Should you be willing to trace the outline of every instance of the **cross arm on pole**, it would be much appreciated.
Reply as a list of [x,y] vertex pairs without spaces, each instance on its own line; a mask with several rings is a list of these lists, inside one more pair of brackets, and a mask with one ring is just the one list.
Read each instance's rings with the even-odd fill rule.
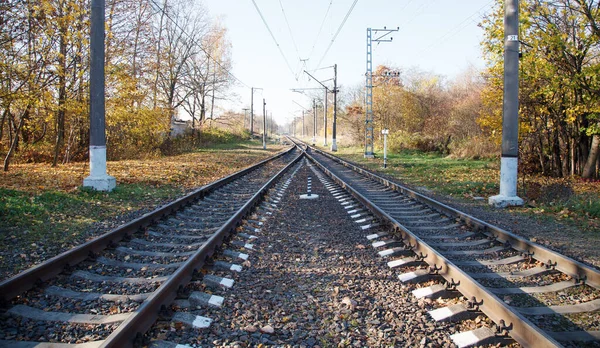
[[384,29],[372,29],[370,30],[376,34],[379,32],[386,32],[377,38],[372,40],[374,42],[389,42],[393,41],[393,38],[382,40],[385,37],[393,32],[395,32],[399,31],[399,27],[398,27],[395,29],[386,29],[384,26]]
[[313,76],[305,70],[304,71],[307,75],[313,79],[326,89],[331,92],[331,90],[320,81]]

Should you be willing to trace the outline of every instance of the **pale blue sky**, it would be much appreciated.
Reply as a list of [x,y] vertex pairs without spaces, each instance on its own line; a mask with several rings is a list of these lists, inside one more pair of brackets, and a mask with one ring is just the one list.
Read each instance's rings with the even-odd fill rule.
[[[292,100],[309,107],[310,101],[300,94],[290,92],[291,88],[318,87],[316,83],[308,81],[307,76],[303,74],[300,59],[308,59],[306,71],[314,69],[323,57],[322,67],[338,64],[338,84],[348,87],[363,83],[366,69],[366,28],[400,28],[399,32],[392,34],[394,41],[383,43],[373,48],[373,66],[385,64],[403,68],[416,67],[452,78],[470,65],[480,68],[484,66],[479,44],[482,38],[482,31],[477,25],[485,13],[489,13],[495,0],[398,0],[394,1],[376,0],[359,0],[328,53],[324,56],[326,49],[355,0],[255,0],[292,69],[286,63],[253,4],[252,0],[203,0],[211,17],[219,19],[228,30],[228,36],[232,46],[233,74],[249,86],[262,87],[265,91],[255,93],[255,114],[262,114],[262,97],[266,98],[267,110],[272,111],[275,118],[281,123],[292,113],[300,109]],[[239,110],[250,105],[250,89],[239,85],[231,91],[238,95],[233,102],[222,103],[222,108]],[[325,69],[314,73],[323,80],[333,77],[333,69]],[[281,5],[285,11],[291,32],[288,28]],[[323,22],[322,32],[316,37]]]

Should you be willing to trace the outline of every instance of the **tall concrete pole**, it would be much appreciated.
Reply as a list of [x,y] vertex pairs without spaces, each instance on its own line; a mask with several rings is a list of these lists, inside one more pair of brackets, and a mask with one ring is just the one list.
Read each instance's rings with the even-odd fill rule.
[[303,109],[302,114],[302,129],[301,134],[303,139],[305,136],[305,131],[304,118],[305,112]]
[[324,116],[324,142],[323,146],[327,147],[328,146],[327,139],[327,117],[328,91],[326,87],[324,90],[324,108],[323,112]]
[[263,149],[266,149],[266,130],[267,132],[266,123],[266,103],[264,97],[263,99]]
[[255,88],[251,87],[251,101],[250,118],[250,129],[251,137],[252,137],[254,132],[252,131],[254,130],[253,123],[253,97],[254,89]]
[[104,69],[105,59],[105,49],[104,45],[105,33],[105,0],[91,0],[91,9],[90,46],[90,143],[89,147],[90,167],[90,175],[84,179],[83,186],[92,188],[99,191],[112,191],[116,186],[116,180],[114,177],[107,175],[106,164],[105,110],[105,73]]
[[337,85],[337,64],[335,64],[334,67],[334,91],[333,89],[334,97],[334,108],[333,117],[332,136],[332,140],[331,151],[337,151],[336,135],[337,117],[337,92],[338,94]]
[[242,109],[244,112],[244,130],[246,126],[246,118],[247,120],[248,113],[246,113],[250,110],[248,108],[244,108]]
[[518,35],[519,27],[519,0],[507,0],[505,3],[505,26],[504,77],[503,116],[502,151],[500,181],[500,194],[489,198],[489,204],[496,207],[518,206],[523,205],[523,200],[517,196],[518,162],[518,125],[519,119],[518,115],[519,107],[519,39]]
[[313,99],[313,134],[312,143],[314,147],[316,140],[316,129],[317,111],[316,101],[317,100]]

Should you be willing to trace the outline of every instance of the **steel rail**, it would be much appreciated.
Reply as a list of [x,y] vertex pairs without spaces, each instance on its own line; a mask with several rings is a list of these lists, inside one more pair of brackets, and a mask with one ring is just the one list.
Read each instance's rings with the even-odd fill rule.
[[485,288],[414,234],[394,218],[380,208],[346,182],[332,172],[307,152],[306,156],[327,174],[333,180],[351,193],[357,200],[363,204],[379,218],[387,222],[397,230],[402,232],[402,237],[406,245],[417,254],[423,256],[423,261],[430,264],[430,274],[442,276],[450,285],[468,298],[475,299],[476,307],[491,319],[496,325],[496,329],[500,335],[505,329],[516,342],[528,347],[561,347],[563,346],[519,313],[514,311],[499,298]]
[[172,303],[176,296],[177,290],[186,285],[193,278],[194,274],[198,274],[205,261],[231,232],[238,226],[242,219],[260,200],[266,191],[290,168],[305,155],[302,151],[292,162],[282,169],[266,183],[221,227],[215,232],[197,252],[193,255],[152,294],[139,308],[114,331],[107,338],[100,347],[113,347],[120,348],[137,346],[142,344],[142,336],[153,324],[158,316],[161,309]]
[[512,248],[529,256],[536,260],[544,263],[572,277],[578,282],[583,282],[595,288],[600,288],[600,271],[573,259],[558,253],[536,243],[532,242],[494,225],[490,224],[442,203],[421,194],[372,172],[320,150],[311,147],[312,150],[329,158],[392,189],[405,195],[409,196],[422,203],[427,205],[440,212],[459,219],[467,225],[474,228],[489,237],[494,239],[503,244],[509,243]]
[[47,260],[12,277],[0,282],[0,301],[7,302],[18,295],[30,289],[38,283],[48,280],[60,273],[66,268],[70,268],[86,259],[91,255],[97,254],[109,246],[117,243],[127,236],[131,235],[140,229],[148,226],[165,216],[169,215],[186,206],[202,198],[212,191],[224,185],[269,162],[279,158],[293,151],[295,147],[291,146],[288,150],[281,151],[273,156],[209,184],[205,185],[174,201],[158,208],[91,240]]

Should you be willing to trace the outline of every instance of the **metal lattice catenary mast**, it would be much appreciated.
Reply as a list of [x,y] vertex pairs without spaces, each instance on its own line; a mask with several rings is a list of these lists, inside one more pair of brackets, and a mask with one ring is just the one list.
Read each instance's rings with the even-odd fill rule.
[[[399,28],[393,29],[387,29],[385,27],[382,29],[377,29],[367,28],[367,47],[366,62],[365,107],[365,150],[364,157],[369,158],[374,158],[374,135],[373,112],[373,85],[372,80],[373,76],[372,65],[372,42],[391,42],[394,38],[384,38],[388,35],[399,30]],[[374,39],[373,36],[377,36],[378,34],[382,34]]]

